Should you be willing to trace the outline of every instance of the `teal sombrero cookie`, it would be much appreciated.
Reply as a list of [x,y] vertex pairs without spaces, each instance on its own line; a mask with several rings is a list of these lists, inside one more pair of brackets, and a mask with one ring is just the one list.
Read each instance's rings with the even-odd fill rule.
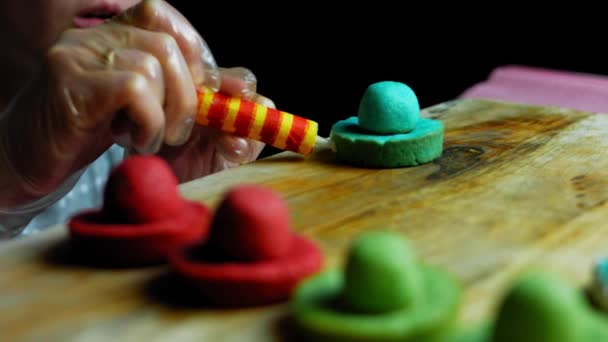
[[444,127],[441,121],[421,118],[419,105],[415,94],[407,85],[397,82],[385,81],[370,85],[366,90],[359,105],[358,116],[339,121],[333,125],[330,135],[336,151],[336,156],[339,161],[360,166],[386,168],[413,166],[427,163],[439,157],[443,150]]
[[450,276],[440,270],[421,263],[416,257],[406,241],[396,234],[385,232],[370,232],[360,236],[350,249],[347,264],[344,272],[337,270],[328,270],[301,283],[296,290],[291,305],[293,316],[298,332],[314,340],[329,341],[422,341],[442,333],[453,322],[460,299],[460,288]]

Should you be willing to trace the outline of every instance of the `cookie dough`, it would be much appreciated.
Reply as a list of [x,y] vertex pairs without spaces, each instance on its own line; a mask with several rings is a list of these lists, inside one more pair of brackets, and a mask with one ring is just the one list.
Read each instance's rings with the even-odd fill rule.
[[424,341],[429,338],[441,335],[454,319],[460,300],[460,288],[456,282],[442,270],[426,265],[416,259],[414,253],[406,242],[397,233],[383,232],[369,232],[360,236],[350,249],[345,273],[336,269],[328,270],[303,282],[297,289],[292,302],[291,307],[298,332],[312,340],[347,341]]
[[336,158],[342,162],[359,166],[379,168],[392,168],[421,165],[432,161],[440,156],[443,150],[443,143],[444,127],[440,121],[428,119],[420,119],[418,124],[412,132],[404,134],[384,135],[376,135],[370,134],[360,129],[358,117],[352,117],[336,123],[332,128],[331,139],[336,148]]
[[373,134],[386,134],[409,133],[415,128],[418,122],[420,109],[417,97],[413,90],[405,84],[399,82],[389,81],[384,81],[370,85],[366,90],[360,102],[358,113],[361,128],[368,131]]
[[542,341],[563,342],[608,341],[608,320],[591,309],[581,291],[553,275],[539,272],[534,272],[521,277],[507,294],[498,308],[498,314],[491,340],[493,342],[519,341],[523,342]]
[[405,84],[389,81],[375,83],[368,87],[360,103],[358,115],[336,122],[332,127],[330,134],[337,160],[347,164],[364,167],[381,168],[391,168],[415,166],[427,163],[441,156],[443,148],[444,127],[442,121],[420,118],[420,110],[416,96],[412,90]]
[[177,189],[177,181],[168,164],[161,157],[151,156],[130,156],[112,171],[105,188],[104,204],[101,209],[88,210],[77,214],[68,223],[73,255],[81,262],[107,266],[136,266],[161,263],[166,262],[169,252],[180,247],[205,238],[211,218],[211,211],[203,204],[182,198]]
[[170,260],[174,267],[196,290],[204,302],[218,306],[253,306],[274,303],[288,299],[296,285],[303,279],[318,272],[323,264],[323,254],[314,242],[295,233],[291,226],[287,204],[275,191],[260,185],[250,185],[242,184],[231,189],[223,199],[214,215],[208,240],[173,253]]

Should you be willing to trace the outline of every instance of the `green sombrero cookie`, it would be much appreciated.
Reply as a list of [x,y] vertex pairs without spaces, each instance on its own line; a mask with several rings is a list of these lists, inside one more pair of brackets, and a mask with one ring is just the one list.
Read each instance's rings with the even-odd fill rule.
[[350,250],[345,271],[329,270],[303,282],[297,289],[292,300],[292,312],[299,332],[317,340],[346,341],[422,341],[442,332],[452,321],[456,313],[460,297],[460,288],[450,276],[435,268],[423,264],[418,261],[408,243],[397,234],[386,232],[369,232],[357,239]]
[[546,272],[534,271],[519,277],[508,290],[496,309],[496,315],[493,319],[466,326],[459,326],[448,332],[432,342],[583,342],[608,341],[608,316],[591,306],[582,291],[554,275]]
[[495,342],[511,341],[530,342],[534,341],[569,342],[575,342],[608,341],[608,318],[591,307],[588,303],[581,291],[553,275],[540,272],[533,272],[521,277],[507,294],[500,305],[497,317],[493,331],[488,341]]

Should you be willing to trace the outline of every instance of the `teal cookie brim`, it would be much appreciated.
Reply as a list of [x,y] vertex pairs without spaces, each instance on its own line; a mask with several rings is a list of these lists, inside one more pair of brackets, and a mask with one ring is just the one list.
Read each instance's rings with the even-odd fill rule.
[[421,165],[432,161],[441,156],[443,148],[444,127],[442,121],[421,118],[414,130],[409,133],[388,135],[378,135],[370,134],[359,127],[358,117],[351,117],[345,120],[339,121],[333,125],[330,138],[335,145],[337,159],[342,162],[359,166],[379,168],[391,168]]
[[344,283],[343,273],[336,270],[326,271],[302,283],[296,290],[291,305],[294,320],[299,333],[320,341],[435,341],[435,335],[440,335],[450,327],[456,315],[460,300],[460,289],[456,282],[445,273],[437,269],[426,266],[421,266],[426,288],[424,300],[414,307],[377,314],[353,313],[340,308],[339,299],[343,289]]

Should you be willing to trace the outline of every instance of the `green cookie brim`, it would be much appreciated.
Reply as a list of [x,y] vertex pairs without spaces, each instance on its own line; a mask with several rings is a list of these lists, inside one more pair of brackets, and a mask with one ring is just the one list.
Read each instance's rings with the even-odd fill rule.
[[352,313],[339,310],[334,303],[343,289],[343,276],[341,272],[334,270],[324,272],[306,281],[299,286],[292,301],[292,307],[293,317],[300,331],[312,337],[316,340],[339,341],[424,341],[431,338],[433,334],[439,333],[450,325],[456,315],[460,299],[460,289],[454,280],[442,271],[426,266],[421,266],[421,271],[425,280],[425,297],[416,307],[393,311],[382,314],[372,314]]
[[[465,327],[455,327],[450,331],[449,329],[444,335],[432,340],[432,342],[491,342],[495,340],[493,333],[494,328],[491,321],[475,324]],[[594,312],[589,312],[589,316],[586,322],[587,330],[586,328],[584,334],[579,342],[608,341],[608,318],[606,318],[604,313]],[[520,342],[536,342],[536,339],[531,338],[525,338]],[[546,329],[552,329],[552,327],[543,327]]]
[[336,148],[336,156],[339,161],[360,166],[379,168],[391,168],[422,165],[429,162],[441,156],[443,149],[444,126],[441,121],[421,118],[415,129],[408,134],[376,135],[370,134],[359,127],[357,117],[352,117],[345,120],[336,122],[332,127],[331,138]]

